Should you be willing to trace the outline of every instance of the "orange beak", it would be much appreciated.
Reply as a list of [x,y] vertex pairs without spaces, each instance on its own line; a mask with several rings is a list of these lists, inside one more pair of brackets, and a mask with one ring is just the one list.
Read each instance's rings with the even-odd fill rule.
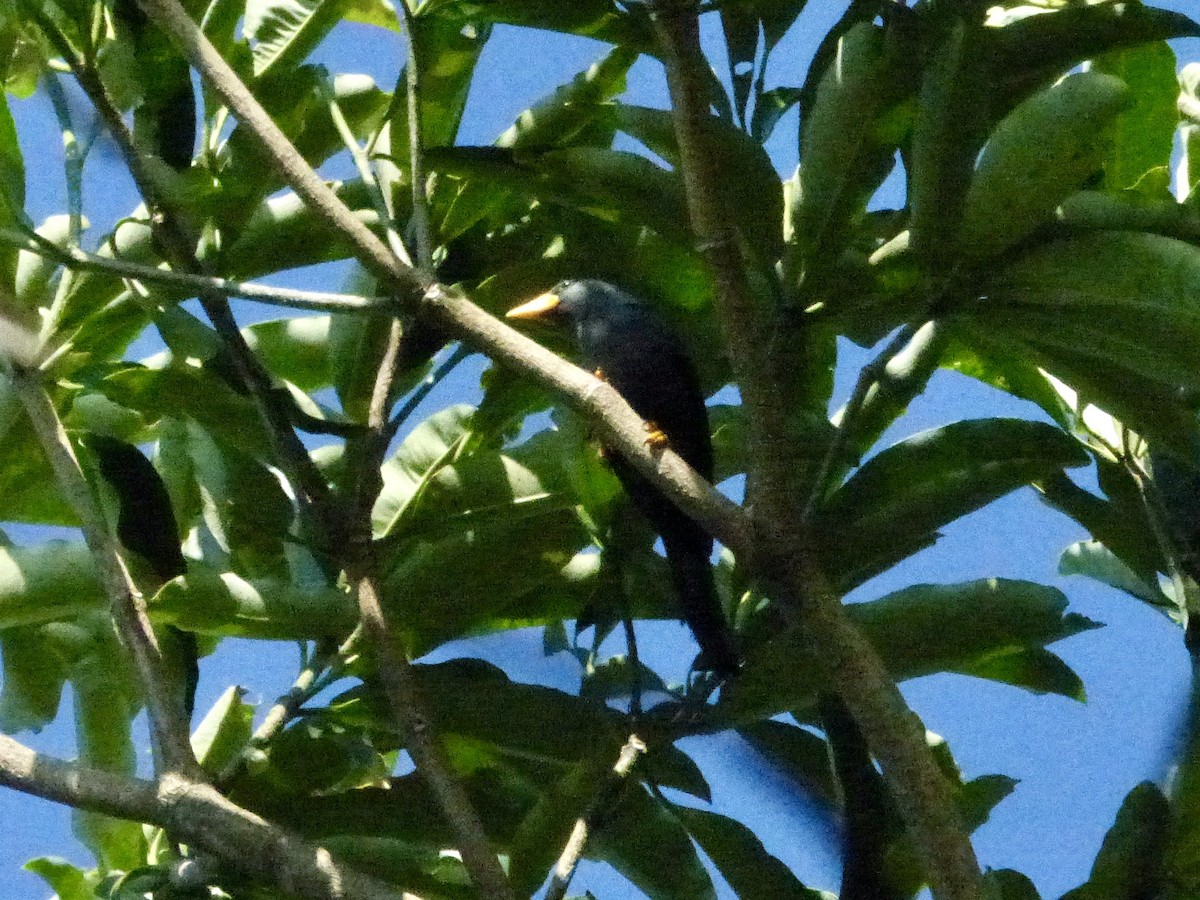
[[506,318],[510,318],[530,320],[539,318],[551,312],[560,305],[560,297],[551,290],[509,310],[506,314]]

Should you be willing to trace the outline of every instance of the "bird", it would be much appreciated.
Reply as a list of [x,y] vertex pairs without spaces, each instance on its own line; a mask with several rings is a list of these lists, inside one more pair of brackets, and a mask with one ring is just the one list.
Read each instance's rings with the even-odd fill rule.
[[[568,327],[578,350],[581,364],[609,383],[647,423],[651,443],[664,439],[682,459],[711,483],[714,474],[713,449],[704,396],[696,371],[680,337],[654,307],[609,282],[592,279],[567,279],[546,292],[507,311],[507,318],[542,321]],[[714,539],[670,498],[609,447],[604,456],[633,502],[662,538],[680,609],[702,652],[698,668],[706,668],[725,678],[737,673],[742,657],[718,596],[710,562]]]

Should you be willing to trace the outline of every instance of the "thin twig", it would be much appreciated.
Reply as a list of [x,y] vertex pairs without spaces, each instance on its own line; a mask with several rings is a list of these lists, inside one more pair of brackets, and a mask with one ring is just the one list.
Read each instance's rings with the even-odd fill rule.
[[432,250],[429,219],[429,203],[427,193],[420,101],[420,93],[423,74],[415,32],[415,18],[409,5],[409,0],[400,0],[398,6],[406,48],[406,95],[409,133],[410,171],[413,209],[413,223],[416,240],[418,265],[427,270],[432,270]]
[[351,157],[376,210],[380,222],[384,227],[388,245],[394,254],[407,266],[412,267],[413,263],[410,255],[393,223],[389,208],[367,154],[359,144],[348,123],[329,85],[325,84],[323,88],[332,121]]
[[133,582],[116,539],[109,531],[103,515],[96,503],[61,421],[35,370],[13,365],[11,369],[11,382],[30,418],[33,428],[54,471],[60,487],[78,519],[109,601],[117,629],[132,655],[145,694],[159,771],[180,773],[198,778],[200,770],[191,748],[187,720],[147,615],[144,599]]
[[[361,620],[375,650],[377,670],[391,714],[400,727],[415,766],[454,831],[463,863],[480,895],[491,900],[516,900],[469,795],[457,780],[418,691],[413,669],[402,641],[383,612],[379,589],[381,567],[377,547],[373,545],[371,512],[382,485],[380,469],[391,436],[388,415],[394,389],[403,329],[397,318],[390,323],[387,341],[380,360],[368,410],[368,435],[352,440],[346,450],[355,476],[350,514],[351,558],[345,569],[355,588]],[[344,123],[339,126],[363,177],[379,205],[392,248],[408,272],[412,265],[390,216],[369,163]],[[419,169],[421,153],[418,140],[410,153],[414,170]],[[416,69],[415,48],[410,41],[409,70]],[[329,104],[336,123],[340,117],[336,102]],[[426,239],[421,262],[427,264],[429,249]],[[411,74],[408,80],[410,93],[417,81]]]
[[59,261],[69,268],[108,273],[118,277],[183,289],[190,294],[210,293],[228,297],[237,297],[268,304],[306,310],[342,313],[385,313],[396,309],[395,301],[390,298],[301,290],[200,275],[154,267],[91,253],[72,247],[60,247],[45,239],[33,240],[29,234],[14,229],[0,228],[0,242],[21,250]]
[[356,652],[364,630],[360,624],[341,645],[330,644],[317,649],[313,656],[302,668],[289,691],[278,698],[244,747],[217,776],[214,783],[220,789],[232,782],[255,755],[269,744],[296,715],[300,708],[314,696],[327,687],[342,669],[347,659]]
[[630,696],[630,716],[635,721],[640,720],[643,714],[642,699],[642,673],[634,624],[632,616],[626,600],[622,614],[622,619],[627,645],[627,655],[631,673]]
[[844,452],[852,435],[852,429],[873,385],[883,385],[889,363],[912,339],[916,332],[917,326],[911,323],[899,330],[887,345],[872,361],[862,368],[851,396],[843,408],[834,434],[817,470],[810,493],[803,509],[803,519],[810,522],[817,506],[824,497],[828,487],[826,483],[834,467]]
[[594,830],[596,822],[609,808],[638,760],[647,750],[646,744],[635,734],[631,734],[622,748],[617,761],[600,786],[583,815],[578,818],[554,868],[551,882],[547,890],[544,900],[563,900],[586,845],[590,833]]
[[459,345],[446,360],[439,364],[412,392],[408,399],[387,424],[387,442],[389,443],[421,404],[426,400],[434,388],[443,380],[463,361],[471,355],[471,351],[464,345]]

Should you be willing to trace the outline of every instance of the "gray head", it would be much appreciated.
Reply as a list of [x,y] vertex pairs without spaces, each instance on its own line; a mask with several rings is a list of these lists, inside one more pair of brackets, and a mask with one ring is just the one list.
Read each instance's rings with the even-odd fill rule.
[[640,301],[610,283],[595,279],[565,279],[557,284],[549,291],[508,311],[508,318],[550,320],[561,317],[577,323],[594,316],[616,314],[622,309],[646,309]]

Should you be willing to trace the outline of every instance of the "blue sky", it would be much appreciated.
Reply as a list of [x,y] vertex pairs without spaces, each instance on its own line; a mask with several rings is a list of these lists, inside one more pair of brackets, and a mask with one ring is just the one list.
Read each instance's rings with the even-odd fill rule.
[[[952,582],[992,576],[1018,577],[1055,585],[1068,594],[1072,609],[1107,625],[1054,646],[1087,684],[1088,703],[1038,696],[966,677],[939,675],[908,682],[903,692],[931,729],[946,737],[966,777],[1002,772],[1021,782],[976,835],[976,848],[985,866],[1018,868],[1032,878],[1044,897],[1055,897],[1082,881],[1123,796],[1142,779],[1164,782],[1188,698],[1189,671],[1178,628],[1134,600],[1092,582],[1060,578],[1055,571],[1060,550],[1086,535],[1025,489],[955,523],[938,544],[857,590],[851,600],[871,599],[915,582]],[[718,809],[753,826],[770,849],[814,887],[837,888],[836,845],[804,801],[731,735],[692,740],[685,745],[710,776]],[[466,114],[461,143],[489,143],[538,97],[593,62],[607,49],[596,41],[501,27],[485,51]],[[0,897],[40,897],[50,893],[18,866],[31,856],[58,853],[87,866],[89,857],[70,837],[68,810],[9,792],[0,792],[0,821],[10,825],[0,849]],[[231,641],[204,664],[198,707],[203,711],[230,682],[249,687],[248,700],[266,703],[289,685],[295,668],[295,647]],[[1039,416],[1034,408],[953,373],[940,373],[883,442],[960,419],[997,415]],[[57,128],[42,96],[14,105],[28,162],[28,208],[35,221],[65,207]],[[441,649],[437,657],[479,653],[504,665],[514,678],[576,687],[579,673],[561,658],[542,658],[540,633],[527,632]],[[390,85],[399,59],[397,36],[359,26],[344,26],[318,54],[332,70],[370,73],[383,85]],[[774,55],[766,85],[799,83],[813,48],[845,4],[814,3]],[[98,232],[134,207],[132,187],[112,158],[99,153],[90,160],[84,204]],[[684,627],[666,624],[650,627],[642,638],[674,677],[681,675],[694,652]],[[667,106],[665,84],[658,64],[642,59],[631,72],[628,99],[651,106]],[[429,399],[428,411],[477,396],[479,366],[469,366]],[[18,736],[38,748],[68,756],[73,752],[69,705],[65,716],[41,734]],[[781,173],[790,174],[796,163],[794,111],[781,122],[769,147]],[[585,866],[574,886],[610,898],[634,895],[601,866]],[[336,289],[345,273],[345,266],[292,273],[276,282]],[[857,367],[869,359],[867,351],[844,344],[835,405],[848,395]],[[900,205],[902,185],[893,179],[876,202],[883,206]],[[1200,40],[1175,42],[1181,61],[1200,60]],[[720,49],[720,35],[710,26],[704,34],[708,49]],[[1155,4],[1196,13],[1185,0]],[[16,540],[37,540],[36,534],[21,530]],[[258,308],[253,317],[274,317]]]

